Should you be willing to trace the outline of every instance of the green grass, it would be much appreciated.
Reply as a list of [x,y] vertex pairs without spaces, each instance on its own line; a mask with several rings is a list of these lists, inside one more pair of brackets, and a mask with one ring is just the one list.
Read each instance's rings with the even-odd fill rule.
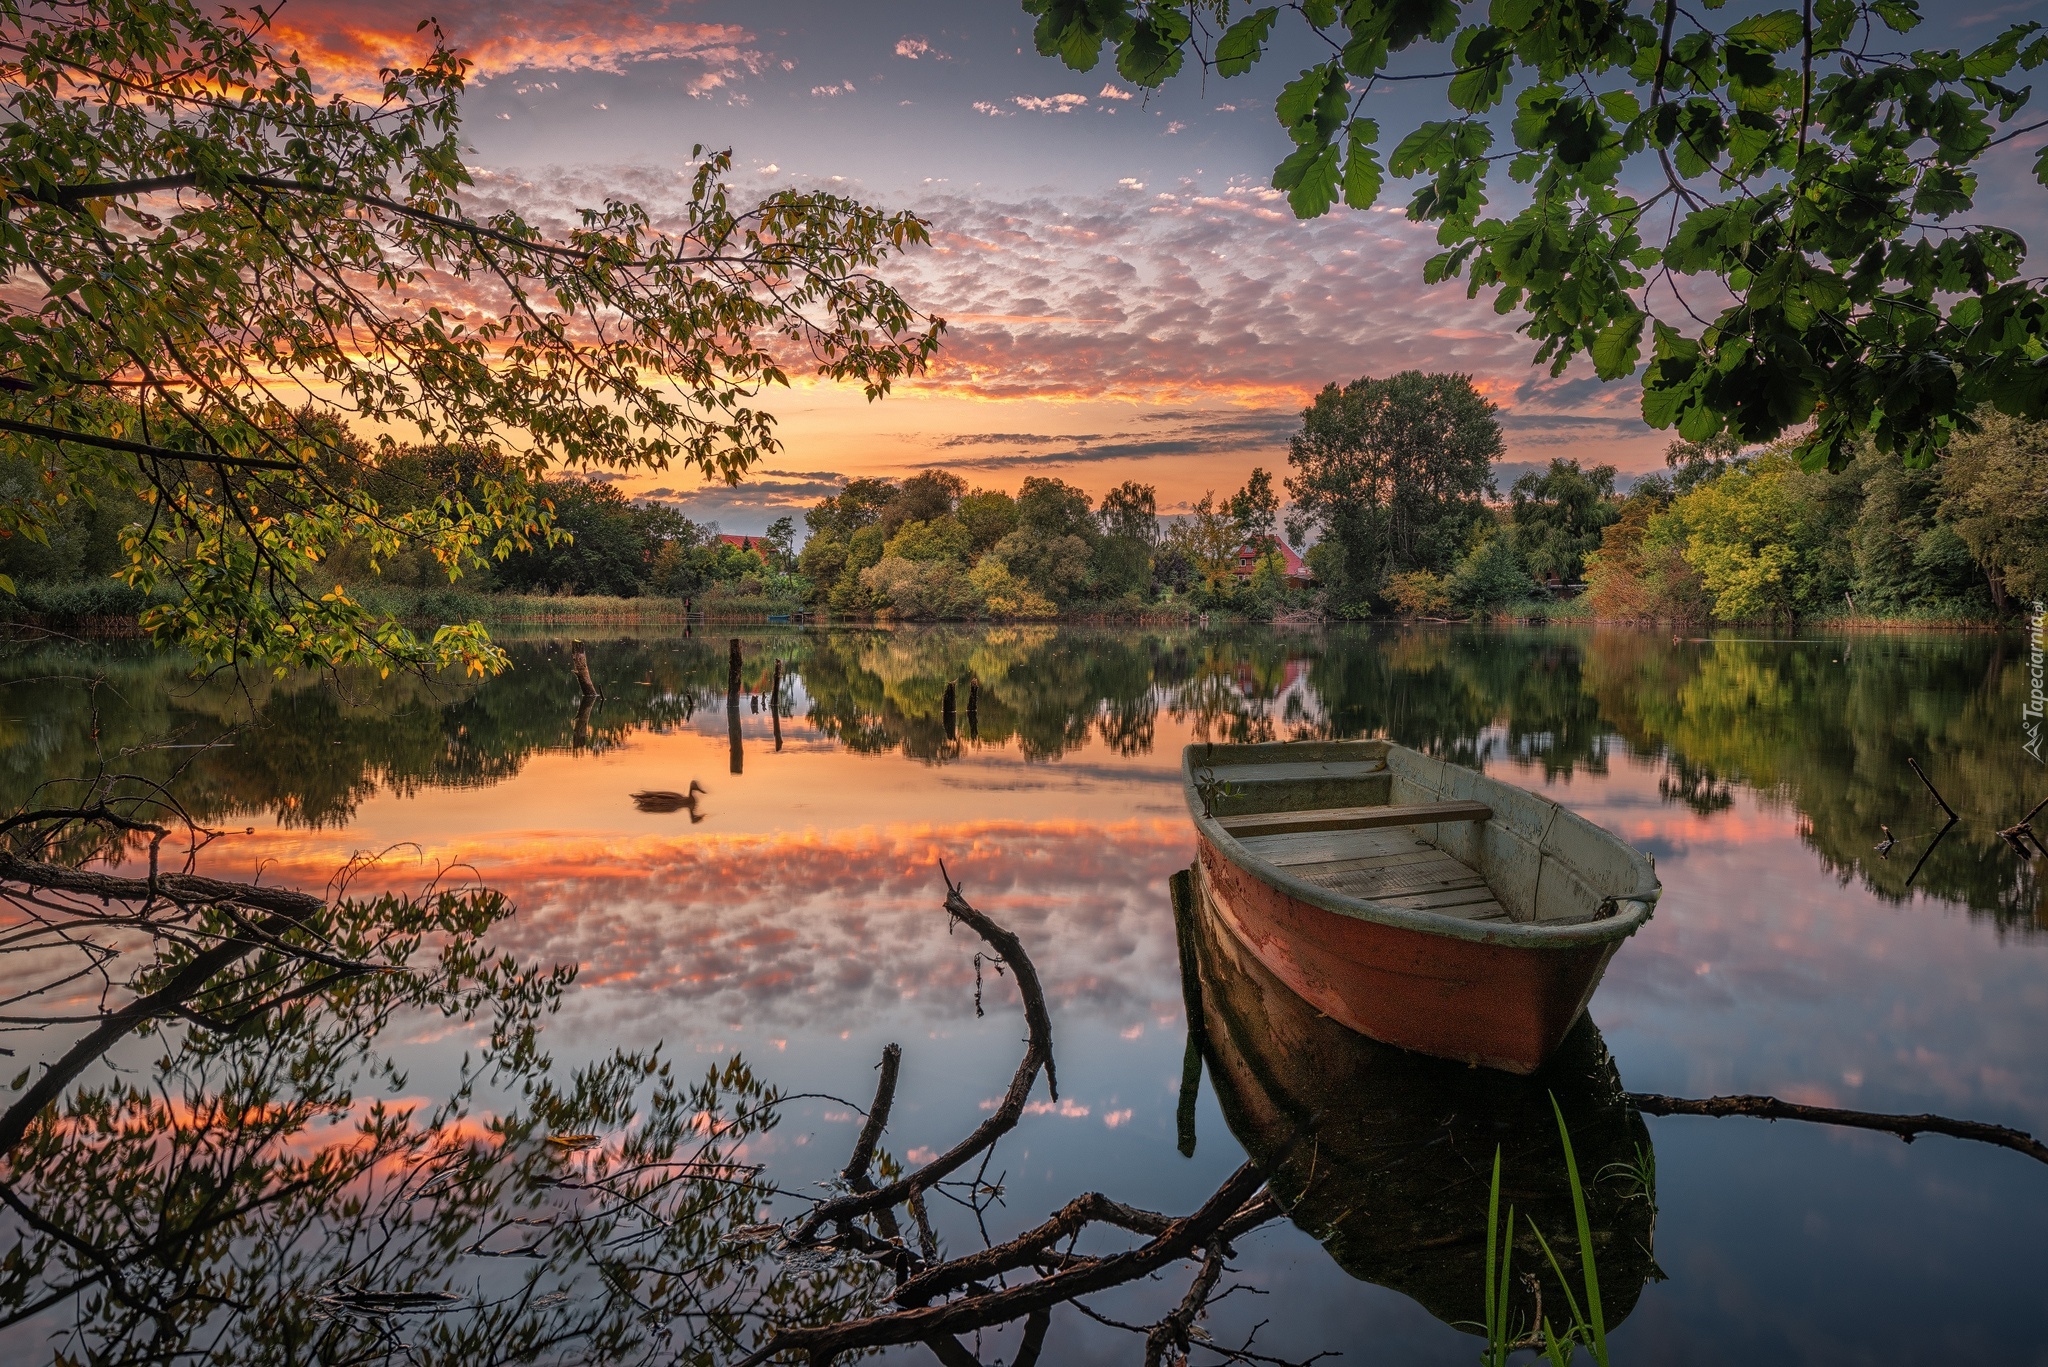
[[[1541,1354],[1555,1367],[1567,1367],[1582,1346],[1599,1367],[1610,1367],[1605,1319],[1588,1208],[1568,1128],[1554,1094],[1551,1098],[1559,1129],[1574,1213],[1584,1299],[1575,1293],[1556,1254],[1532,1217],[1528,1219],[1529,1227],[1564,1292],[1569,1313],[1561,1332],[1546,1314],[1537,1328]],[[1530,1345],[1528,1333],[1509,1319],[1509,1296],[1515,1208],[1510,1205],[1505,1222],[1500,1219],[1501,1152],[1497,1146],[1489,1194],[1484,1275],[1484,1367],[1507,1367],[1511,1353]],[[1645,1177],[1654,1183],[1654,1168]]]

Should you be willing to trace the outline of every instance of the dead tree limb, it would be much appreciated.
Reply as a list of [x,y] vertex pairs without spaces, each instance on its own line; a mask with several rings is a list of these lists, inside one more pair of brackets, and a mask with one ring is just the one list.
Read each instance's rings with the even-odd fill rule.
[[845,1222],[880,1209],[905,1203],[913,1191],[926,1191],[962,1167],[1016,1126],[1042,1068],[1054,1099],[1058,1097],[1051,1042],[1050,1019],[1041,984],[1019,938],[970,905],[941,867],[949,891],[944,905],[950,917],[969,926],[996,951],[998,963],[1014,971],[1023,1001],[1028,1031],[1027,1046],[1007,1092],[993,1114],[958,1144],[917,1170],[873,1191],[852,1193],[818,1205],[795,1234],[797,1241],[811,1241],[827,1223]]
[[851,1158],[841,1175],[844,1182],[853,1190],[872,1189],[868,1176],[868,1169],[889,1119],[902,1053],[900,1045],[891,1043],[886,1046],[879,1066],[880,1072],[876,1093],[856,1142]]
[[1909,1144],[1918,1134],[1931,1133],[2005,1147],[2048,1164],[2048,1146],[2023,1131],[1988,1123],[1963,1120],[1927,1113],[1909,1115],[1867,1112],[1799,1104],[1764,1095],[1738,1095],[1699,1099],[1632,1093],[1628,1099],[1644,1114],[1660,1116],[1746,1117],[1803,1121],[1891,1133]]
[[[986,1191],[987,1156],[1021,1116],[1040,1067],[1052,1078],[1051,1024],[1042,986],[1020,939],[966,902],[962,889],[947,876],[945,907],[952,921],[968,924],[995,952],[997,966],[1016,975],[1028,1028],[1027,1046],[1008,1093],[994,1115],[946,1154],[884,1187],[872,1187],[865,1178],[893,1100],[898,1050],[890,1045],[874,1104],[843,1174],[855,1192],[818,1203],[784,1238],[792,1253],[823,1244],[859,1253],[896,1274],[895,1308],[837,1323],[779,1326],[740,1366],[749,1367],[788,1355],[819,1367],[846,1355],[884,1347],[922,1344],[945,1364],[974,1362],[959,1336],[1024,1320],[1026,1328],[1016,1361],[1020,1367],[1038,1361],[1054,1307],[1151,1276],[1174,1262],[1199,1257],[1202,1266],[1173,1314],[1143,1333],[1159,1354],[1190,1341],[1192,1327],[1214,1297],[1236,1237],[1280,1213],[1256,1167],[1247,1162],[1191,1215],[1174,1217],[1135,1208],[1095,1192],[1076,1198],[1048,1220],[1014,1238],[957,1258],[941,1260],[924,1214],[922,1197],[980,1153],[984,1174],[973,1177],[973,1208]],[[1139,1247],[1100,1255],[1074,1252],[1074,1244],[1090,1225],[1111,1226],[1145,1238]],[[920,1251],[906,1247],[893,1220],[896,1206],[908,1206],[918,1218]],[[1018,1285],[1003,1284],[1008,1273],[1036,1273]],[[884,1237],[856,1222],[871,1216]],[[829,1240],[819,1237],[828,1225],[837,1231]]]
[[780,1330],[738,1366],[753,1367],[787,1353],[805,1354],[814,1362],[829,1362],[841,1355],[867,1349],[923,1342],[942,1334],[953,1335],[1003,1324],[1072,1300],[1145,1277],[1207,1245],[1260,1192],[1264,1179],[1255,1165],[1247,1161],[1193,1214],[1173,1220],[1162,1233],[1134,1250],[1097,1259],[1021,1285],[922,1308],[899,1310],[833,1324]]

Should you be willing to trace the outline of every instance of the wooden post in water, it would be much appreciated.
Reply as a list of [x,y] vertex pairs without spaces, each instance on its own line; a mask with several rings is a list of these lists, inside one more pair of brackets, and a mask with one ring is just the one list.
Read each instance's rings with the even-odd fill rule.
[[945,734],[949,742],[956,740],[956,690],[955,683],[949,680],[945,688],[942,705],[942,717]]
[[727,704],[730,755],[729,772],[735,776],[743,773],[743,747],[738,692],[729,692]]
[[728,693],[729,697],[736,700],[741,688],[741,673],[742,663],[741,642],[739,638],[731,638],[729,648]]
[[583,642],[579,640],[572,640],[571,665],[582,695],[586,700],[600,695],[594,683],[589,669],[586,650]]
[[978,741],[978,680],[970,675],[967,708],[969,739]]
[[779,714],[780,690],[782,679],[782,662],[776,657],[774,664],[770,703],[771,713]]

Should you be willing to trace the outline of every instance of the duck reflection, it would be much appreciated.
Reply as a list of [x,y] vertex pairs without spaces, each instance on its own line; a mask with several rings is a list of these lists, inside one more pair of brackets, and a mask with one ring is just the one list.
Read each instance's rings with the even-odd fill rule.
[[1647,1127],[1630,1104],[1598,1029],[1583,1017],[1547,1066],[1530,1076],[1515,1076],[1428,1058],[1362,1037],[1332,1021],[1290,991],[1247,951],[1202,900],[1196,881],[1181,873],[1173,880],[1189,1019],[1226,1121],[1292,1219],[1353,1276],[1406,1294],[1443,1322],[1476,1334],[1482,1322],[1488,1195],[1496,1148],[1501,1157],[1500,1211],[1516,1211],[1510,1324],[1534,1324],[1538,1298],[1555,1323],[1567,1302],[1534,1232],[1540,1230],[1576,1292],[1584,1292],[1573,1203],[1551,1097],[1555,1096],[1569,1130],[1586,1195],[1606,1322],[1610,1330],[1634,1308],[1646,1280],[1663,1278],[1652,1253],[1655,1216],[1654,1159]]

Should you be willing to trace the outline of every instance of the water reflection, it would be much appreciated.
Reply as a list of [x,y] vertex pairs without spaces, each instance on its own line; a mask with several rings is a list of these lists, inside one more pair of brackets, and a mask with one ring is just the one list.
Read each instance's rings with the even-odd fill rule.
[[[1070,629],[1034,627],[745,632],[738,692],[731,691],[724,640],[629,638],[591,643],[590,665],[602,697],[579,700],[563,641],[513,642],[514,671],[486,682],[452,678],[335,682],[315,676],[189,679],[185,662],[137,647],[56,645],[17,650],[0,663],[0,803],[19,805],[46,776],[91,773],[102,762],[175,786],[198,816],[223,823],[262,812],[298,829],[344,826],[373,794],[495,785],[551,749],[606,755],[638,733],[672,731],[725,698],[730,772],[744,773],[748,727],[768,701],[764,744],[781,751],[785,717],[845,751],[944,766],[975,752],[1006,749],[1028,762],[1149,755],[1163,716],[1197,740],[1383,736],[1462,764],[1508,763],[1554,779],[1605,771],[1618,750],[1658,760],[1662,800],[1714,819],[1742,786],[1801,813],[1804,838],[1827,870],[1895,901],[1923,892],[2027,931],[2043,923],[2043,870],[2014,855],[1995,835],[2042,796],[2043,772],[2020,748],[2025,661],[2006,637],[1676,640],[1641,632],[1408,630],[1300,632]],[[1931,853],[1942,815],[1905,762],[1917,758],[1964,819]],[[1887,826],[1899,843],[1880,851]]]
[[1647,1280],[1663,1277],[1654,1260],[1655,1162],[1647,1127],[1630,1104],[1598,1029],[1584,1017],[1549,1063],[1534,1075],[1519,1077],[1422,1057],[1357,1035],[1316,1012],[1245,950],[1190,879],[1175,913],[1193,953],[1185,957],[1190,1020],[1230,1132],[1261,1167],[1288,1215],[1354,1277],[1403,1292],[1445,1323],[1477,1334],[1483,1322],[1489,1187],[1496,1150],[1502,1167],[1501,1209],[1515,1211],[1514,1268],[1520,1272],[1512,1284],[1509,1322],[1533,1326],[1542,1315],[1535,1289],[1555,1320],[1567,1300],[1536,1235],[1554,1252],[1575,1290],[1582,1290],[1574,1208],[1551,1101],[1561,1107],[1583,1175],[1607,1325],[1617,1326],[1633,1309]]

